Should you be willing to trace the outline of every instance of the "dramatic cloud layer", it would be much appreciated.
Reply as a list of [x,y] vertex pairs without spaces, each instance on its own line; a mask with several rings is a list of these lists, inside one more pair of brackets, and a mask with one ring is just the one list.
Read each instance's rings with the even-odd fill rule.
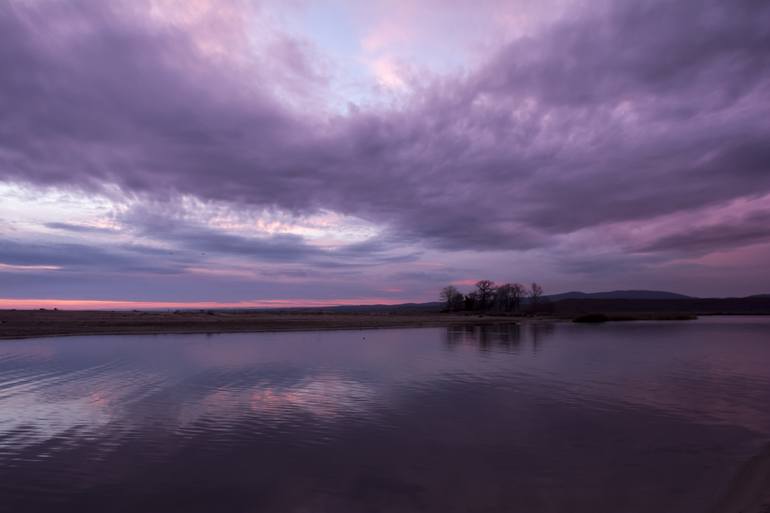
[[[635,1],[520,3],[457,3],[455,15],[414,24],[424,13],[410,3],[336,4],[356,30],[339,21],[340,36],[309,6],[279,12],[268,4],[153,1],[126,2],[27,0],[0,3],[0,198],[1,206],[0,297],[163,298],[253,300],[276,297],[430,299],[442,281],[464,282],[485,275],[500,280],[542,279],[549,288],[662,287],[698,294],[747,294],[770,290],[770,275],[762,263],[770,250],[770,6],[761,0]],[[450,39],[448,26],[472,19],[467,41]],[[104,275],[104,286],[79,286],[76,280]],[[31,197],[50,202],[49,211],[37,215]],[[236,275],[251,288],[230,283]],[[154,286],[152,274],[167,276]],[[448,52],[460,46],[478,51]]]

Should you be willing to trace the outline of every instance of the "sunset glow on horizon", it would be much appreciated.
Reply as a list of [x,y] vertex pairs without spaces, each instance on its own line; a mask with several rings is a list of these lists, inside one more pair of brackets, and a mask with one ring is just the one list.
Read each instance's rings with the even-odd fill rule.
[[318,308],[334,306],[361,305],[384,305],[401,303],[397,300],[380,298],[317,300],[299,298],[297,299],[252,301],[234,302],[165,302],[131,301],[91,300],[56,299],[0,299],[0,309],[48,309],[71,310],[144,310],[177,309],[268,309],[295,308]]

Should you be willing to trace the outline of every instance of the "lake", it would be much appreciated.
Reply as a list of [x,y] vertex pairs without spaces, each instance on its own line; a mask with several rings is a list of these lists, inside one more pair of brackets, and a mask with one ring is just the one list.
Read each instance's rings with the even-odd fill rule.
[[439,328],[244,334],[68,337],[0,342],[0,510],[11,512],[327,512],[331,513],[430,512],[708,513],[740,466],[770,442],[770,318],[714,317],[695,321],[614,323],[599,325],[557,323]]

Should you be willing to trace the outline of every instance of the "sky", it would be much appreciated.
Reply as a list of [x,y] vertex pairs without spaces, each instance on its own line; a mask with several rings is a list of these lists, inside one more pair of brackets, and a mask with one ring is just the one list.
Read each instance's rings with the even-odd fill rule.
[[282,306],[433,301],[447,283],[467,291],[477,279],[543,284],[546,292],[655,289],[708,297],[770,293],[770,6],[766,0],[368,0],[124,0],[0,0],[0,309],[25,307]]

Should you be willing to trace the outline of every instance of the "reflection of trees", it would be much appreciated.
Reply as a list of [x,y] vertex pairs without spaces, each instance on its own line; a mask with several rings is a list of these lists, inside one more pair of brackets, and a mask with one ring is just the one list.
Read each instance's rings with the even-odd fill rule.
[[543,340],[553,332],[553,323],[526,323],[522,324],[510,323],[503,324],[477,325],[459,325],[447,327],[445,334],[445,343],[450,350],[462,346],[473,346],[483,351],[498,349],[515,352],[519,350],[523,344],[529,344],[535,352]]
[[541,323],[534,322],[532,323],[527,323],[527,327],[529,332],[529,337],[533,350],[537,351],[542,340],[552,335],[555,329],[554,323],[547,322]]

